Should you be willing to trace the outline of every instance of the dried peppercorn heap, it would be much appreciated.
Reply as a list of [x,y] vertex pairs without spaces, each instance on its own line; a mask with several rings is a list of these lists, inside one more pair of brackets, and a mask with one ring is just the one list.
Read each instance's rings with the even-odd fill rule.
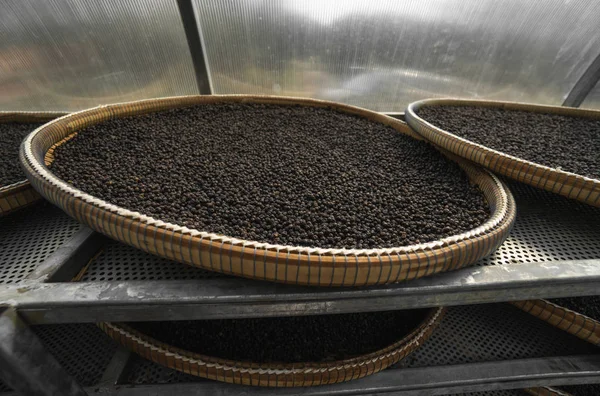
[[154,339],[191,352],[224,359],[262,363],[288,363],[332,361],[346,359],[370,353],[384,348],[402,339],[420,325],[429,312],[428,308],[418,310],[291,317],[189,321],[159,322],[144,322],[128,323],[129,326]]
[[561,386],[558,388],[562,391],[568,392],[567,395],[578,396],[596,396],[600,394],[600,384],[588,384],[586,385],[579,385]]
[[600,320],[600,296],[585,296],[581,297],[570,297],[551,299],[547,300],[555,304],[571,310],[589,317],[596,320]]
[[110,120],[81,130],[74,138],[56,148],[51,169],[61,179],[87,193],[111,203],[166,221],[196,229],[248,240],[288,245],[342,248],[371,248],[401,246],[426,242],[463,232],[481,225],[489,216],[489,210],[481,192],[469,182],[466,173],[427,144],[400,134],[390,127],[359,117],[327,109],[282,105],[228,103],[175,109],[163,112]]
[[528,111],[511,110],[496,107],[443,105],[441,106],[425,106],[418,109],[417,115],[432,124],[458,136],[507,154],[550,167],[596,179],[600,179],[600,119],[595,119],[554,114],[547,114]]
[[19,154],[19,148],[22,141],[30,132],[41,125],[41,123],[19,123],[12,122],[8,123],[0,123],[0,187],[16,183],[26,179],[20,167],[18,158]]

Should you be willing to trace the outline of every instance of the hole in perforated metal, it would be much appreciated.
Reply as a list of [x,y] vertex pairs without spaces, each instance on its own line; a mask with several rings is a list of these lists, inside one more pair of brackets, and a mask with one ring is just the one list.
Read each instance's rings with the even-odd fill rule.
[[116,344],[94,324],[84,324],[32,325],[32,329],[40,339],[50,354],[54,356],[64,369],[82,386],[92,386],[99,382],[117,348]]
[[596,259],[600,257],[600,208],[596,208],[538,189],[520,183],[508,182],[517,203],[517,219],[514,227],[508,238],[498,250],[490,256],[480,261],[477,265],[493,265],[571,260]]
[[82,227],[77,222],[66,215],[61,210],[46,203],[42,203],[9,215],[0,219],[0,284],[9,284],[18,282],[34,271],[37,265],[42,262]]

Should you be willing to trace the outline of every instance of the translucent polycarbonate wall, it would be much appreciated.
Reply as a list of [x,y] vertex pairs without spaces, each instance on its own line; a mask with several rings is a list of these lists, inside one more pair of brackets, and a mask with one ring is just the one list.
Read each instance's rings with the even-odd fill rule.
[[589,94],[581,105],[581,107],[595,109],[600,109],[600,82],[598,83],[597,83],[595,87]]
[[[581,0],[292,0],[192,0],[199,28],[187,32],[200,35],[204,50],[191,55],[176,0],[2,0],[0,4],[0,110],[77,110],[101,104],[155,97],[198,93],[192,55],[198,64],[206,63],[213,93],[253,93],[312,97],[344,102],[382,111],[403,111],[409,102],[428,97],[453,96],[561,104],[585,70],[600,53],[600,2]],[[598,99],[588,98],[583,105],[597,107]]]
[[175,1],[155,0],[95,0],[91,1],[75,0],[41,1],[35,0],[2,0],[0,4],[0,110],[77,110],[100,104],[171,95],[196,94],[197,89],[194,71],[183,28]]
[[560,105],[576,82],[600,51],[600,2],[583,0],[503,0],[376,0],[304,0],[300,1],[270,0],[225,1],[215,0],[193,0],[202,35],[214,93],[256,93],[314,97],[344,102],[381,111],[402,111],[410,101],[430,97],[452,96],[533,102]]

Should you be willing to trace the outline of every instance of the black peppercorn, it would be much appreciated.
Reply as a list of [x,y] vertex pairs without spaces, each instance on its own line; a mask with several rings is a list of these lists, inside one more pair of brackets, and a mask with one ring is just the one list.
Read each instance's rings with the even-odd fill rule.
[[483,223],[490,215],[482,193],[472,185],[462,170],[427,143],[410,138],[385,125],[336,111],[311,107],[249,104],[219,104],[198,106],[112,120],[83,129],[74,138],[57,148],[51,169],[59,177],[85,192],[119,206],[146,214],[162,220],[196,229],[248,240],[289,245],[331,248],[374,248],[400,246],[430,241],[465,231]]

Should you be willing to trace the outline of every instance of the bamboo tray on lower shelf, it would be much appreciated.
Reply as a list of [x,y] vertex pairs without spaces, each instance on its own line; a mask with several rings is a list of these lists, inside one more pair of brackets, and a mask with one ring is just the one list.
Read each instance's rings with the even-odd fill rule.
[[423,244],[379,249],[327,249],[290,246],[248,241],[193,229],[162,221],[106,202],[77,189],[56,177],[47,166],[53,161],[53,149],[84,128],[110,119],[157,112],[169,109],[215,103],[252,103],[324,107],[359,116],[390,126],[400,133],[420,139],[405,123],[382,114],[351,106],[330,102],[308,99],[264,96],[224,95],[220,96],[193,96],[156,99],[104,106],[71,114],[48,124],[28,136],[21,149],[21,161],[31,183],[40,194],[83,224],[116,240],[161,257],[210,270],[249,278],[286,283],[321,286],[359,286],[399,282],[471,265],[494,251],[506,238],[514,222],[516,214],[514,199],[505,184],[489,172],[458,158],[451,156],[482,191],[490,207],[491,216],[483,225],[460,234]]
[[596,119],[600,119],[600,111],[554,106],[537,105],[514,102],[491,101],[458,99],[427,99],[411,103],[408,107],[406,113],[406,119],[409,125],[419,134],[437,146],[441,147],[461,157],[483,166],[496,173],[529,185],[595,206],[600,207],[600,180],[587,177],[542,165],[510,155],[501,152],[463,138],[431,124],[418,115],[418,110],[425,107],[448,106],[468,106],[496,108]]
[[258,363],[228,360],[194,353],[156,340],[124,324],[110,323],[98,323],[99,327],[118,343],[147,359],[170,368],[192,375],[222,382],[265,387],[290,387],[311,386],[338,383],[364,377],[379,372],[403,359],[415,350],[429,338],[442,319],[446,308],[432,308],[417,328],[397,342],[377,351],[349,359],[324,362],[288,363]]
[[563,307],[546,300],[527,300],[523,301],[512,302],[513,305],[534,316],[558,328],[595,345],[600,346],[600,322],[587,316]]
[[524,391],[531,395],[536,396],[571,396],[571,394],[563,391],[559,389],[550,387],[538,387],[534,388],[528,388]]
[[[41,197],[31,186],[28,180],[23,175],[23,180],[6,186],[0,186],[0,216],[3,216],[14,211],[27,206],[41,199]],[[64,115],[66,113],[42,112],[0,112],[0,123],[18,122],[19,123],[43,123]],[[14,161],[19,161],[16,157]]]

